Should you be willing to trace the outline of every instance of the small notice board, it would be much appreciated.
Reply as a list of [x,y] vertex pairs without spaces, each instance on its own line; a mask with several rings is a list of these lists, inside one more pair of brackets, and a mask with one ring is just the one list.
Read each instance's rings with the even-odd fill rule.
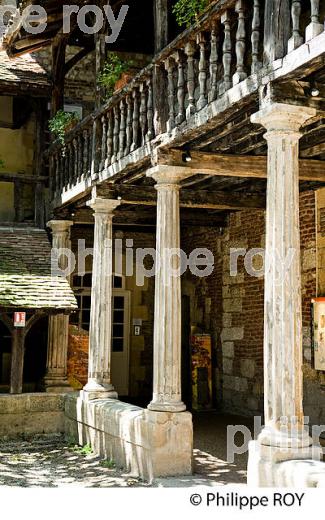
[[313,298],[312,301],[313,329],[313,343],[314,365],[314,369],[321,371],[325,371],[325,298]]

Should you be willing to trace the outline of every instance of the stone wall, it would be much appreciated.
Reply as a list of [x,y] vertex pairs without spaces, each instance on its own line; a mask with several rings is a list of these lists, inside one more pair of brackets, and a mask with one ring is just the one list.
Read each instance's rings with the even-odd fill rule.
[[53,433],[64,433],[64,396],[44,393],[35,393],[31,394],[11,395],[8,394],[0,395],[0,437],[13,437],[19,435],[48,434]]

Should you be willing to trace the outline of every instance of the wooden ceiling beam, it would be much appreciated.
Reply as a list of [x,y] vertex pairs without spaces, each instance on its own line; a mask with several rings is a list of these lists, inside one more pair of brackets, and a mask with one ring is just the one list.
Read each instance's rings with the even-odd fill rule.
[[[184,174],[190,170],[195,174],[206,174],[212,176],[258,178],[263,179],[267,178],[267,158],[263,156],[231,155],[224,155],[211,152],[202,152],[190,150],[191,159],[188,163],[184,157],[184,150],[176,149],[171,149],[167,150],[158,150],[157,154],[153,159],[153,166],[163,165],[165,166],[184,167]],[[300,169],[300,180],[318,182],[325,182],[325,163],[322,161],[300,159],[299,163]]]
[[[210,191],[183,189],[180,193],[180,204],[182,208],[223,210],[239,210],[247,208],[254,209],[260,209],[265,208],[265,196],[257,194],[239,194],[233,193],[229,194],[222,191]],[[126,205],[138,205],[151,206],[156,205],[157,197],[157,193],[154,187],[145,187],[130,185],[112,185],[104,187],[97,187],[97,196],[102,197],[115,199],[120,198],[122,203]]]

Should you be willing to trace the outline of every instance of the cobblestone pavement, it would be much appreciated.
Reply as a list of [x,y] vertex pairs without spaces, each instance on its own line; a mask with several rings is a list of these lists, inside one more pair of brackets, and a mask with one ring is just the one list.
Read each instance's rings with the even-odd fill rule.
[[91,487],[188,487],[199,485],[210,486],[232,484],[246,484],[247,454],[237,456],[233,463],[227,462],[227,424],[246,424],[251,427],[250,421],[235,417],[210,413],[194,415],[194,475],[185,477],[158,479],[152,484],[131,476],[123,470],[116,467],[113,461],[104,461],[100,458],[93,455],[88,447],[83,448],[68,444],[61,436],[35,436],[31,439],[21,439],[6,441],[0,441],[0,486],[39,487],[62,487],[66,486]]

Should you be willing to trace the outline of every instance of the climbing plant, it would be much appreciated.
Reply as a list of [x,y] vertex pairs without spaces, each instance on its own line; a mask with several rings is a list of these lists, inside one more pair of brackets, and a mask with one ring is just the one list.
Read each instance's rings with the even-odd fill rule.
[[124,60],[114,53],[110,53],[102,69],[99,74],[97,79],[99,84],[103,86],[106,91],[107,97],[111,97],[114,91],[117,81],[121,78],[123,74],[129,71],[132,66],[132,61],[128,60]]
[[173,8],[173,12],[176,18],[176,20],[179,26],[184,26],[189,27],[198,20],[198,18],[206,8],[209,4],[211,0],[178,0]]
[[65,133],[75,124],[79,121],[78,114],[70,112],[66,112],[60,109],[53,118],[49,122],[49,128],[51,132],[55,135],[62,145],[64,145],[65,139]]

